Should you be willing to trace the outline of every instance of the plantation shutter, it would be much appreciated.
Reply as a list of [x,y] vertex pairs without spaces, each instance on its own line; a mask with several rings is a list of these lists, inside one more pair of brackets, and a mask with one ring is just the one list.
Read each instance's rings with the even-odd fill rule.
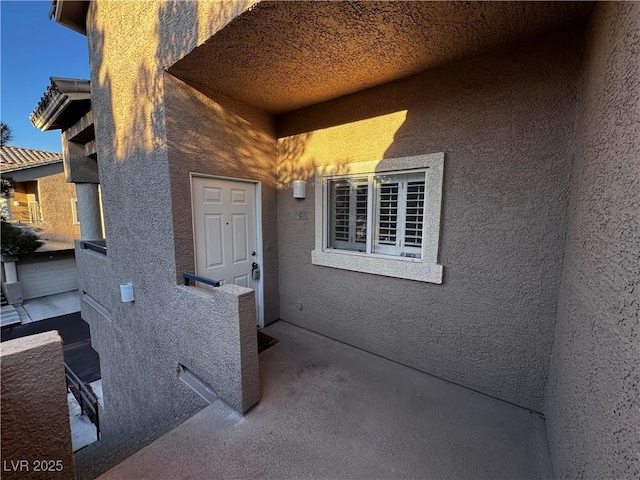
[[373,253],[420,258],[421,254],[424,218],[425,178],[424,172],[414,174],[378,175],[375,179],[376,188],[375,193],[375,233]]
[[[372,174],[367,177],[348,177],[327,180],[328,202],[328,223],[327,242],[328,248],[414,258],[421,258],[424,225],[426,180],[424,172],[409,173]],[[372,232],[370,241],[371,247],[367,249],[369,221]]]
[[405,220],[404,245],[410,247],[422,247],[423,226],[424,212],[425,184],[424,180],[420,181],[408,181],[407,186]]
[[366,251],[367,228],[368,178],[329,180],[329,216],[330,222],[328,246],[332,248],[361,251]]

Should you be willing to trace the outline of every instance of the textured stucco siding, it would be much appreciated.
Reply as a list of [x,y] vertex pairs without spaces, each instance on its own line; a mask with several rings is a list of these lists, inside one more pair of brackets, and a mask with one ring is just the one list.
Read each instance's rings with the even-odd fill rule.
[[62,340],[56,331],[39,334],[2,343],[1,365],[2,453],[2,477],[6,479],[47,479],[52,478],[75,479],[75,466],[72,447],[67,399]]
[[[574,102],[579,63],[580,33],[571,32],[542,39],[499,53],[485,55],[280,117],[278,122],[280,187],[278,203],[281,315],[283,319],[391,359],[528,408],[542,411],[563,252],[572,150]],[[346,174],[349,163],[423,154],[444,151],[443,215],[440,254],[445,273],[442,286],[311,265],[311,252],[314,247],[314,166],[338,163]],[[306,200],[292,199],[291,179],[307,178]],[[296,211],[307,211],[307,220],[295,220]]]
[[572,173],[567,241],[546,404],[547,423],[554,470],[557,478],[640,478],[640,43],[640,2],[598,4],[588,31],[583,70],[583,82],[577,104],[577,142],[576,159]]
[[66,183],[65,173],[59,174],[45,177],[38,179],[38,190],[44,226],[47,230],[47,239],[54,241],[72,241],[80,236],[80,230],[79,225],[73,223],[72,205],[71,200],[76,197],[75,185],[71,183]]
[[264,307],[265,325],[279,318],[276,161],[277,149],[273,120],[270,115],[227,98],[219,97],[215,101],[170,75],[165,73],[165,102],[171,190],[175,236],[176,268],[179,276],[183,272],[195,272],[193,228],[191,205],[191,174],[213,175],[261,182],[263,259],[258,259],[262,268],[262,282],[264,289]]
[[9,201],[11,205],[11,218],[13,221],[17,221],[25,223],[31,223],[31,218],[29,208],[29,195],[33,195],[37,198],[38,191],[37,186],[37,181],[29,180],[24,182],[16,182],[11,199]]
[[[100,353],[105,404],[103,425],[105,438],[122,440],[123,444],[162,432],[203,406],[204,402],[178,379],[178,363],[200,365],[209,352],[219,350],[225,335],[248,335],[247,330],[237,329],[222,336],[215,328],[227,328],[229,319],[219,319],[211,302],[195,298],[185,301],[183,289],[177,284],[176,245],[174,241],[173,202],[166,132],[164,70],[205,40],[248,7],[252,2],[91,2],[88,14],[88,35],[91,63],[92,105],[95,121],[98,165],[102,190],[108,247],[107,265],[100,269],[107,275],[92,287],[85,274],[81,275],[81,282],[91,297],[102,296],[111,317],[110,322],[90,305],[83,301],[83,314],[92,322],[102,322],[95,348]],[[136,302],[124,304],[119,301],[119,284],[133,282]],[[203,369],[194,368],[194,373],[209,381],[228,365],[209,364]],[[237,343],[226,342],[252,361],[251,353]],[[242,382],[235,376],[228,379],[236,384],[236,393],[242,391]],[[236,407],[244,404],[229,400]]]
[[184,311],[188,310],[197,302],[205,307],[195,311],[188,329],[179,336],[181,340],[192,347],[191,351],[179,350],[165,353],[173,357],[212,386],[220,398],[239,412],[244,412],[254,405],[260,398],[260,390],[258,374],[258,357],[256,345],[256,326],[254,292],[247,288],[231,284],[214,289],[210,292],[194,287],[179,287],[175,298],[176,306]]
[[583,22],[593,7],[586,2],[536,2],[382,1],[274,1],[261,2],[178,63],[168,71],[199,90],[206,86],[273,113],[282,113],[310,106],[507,46],[515,42],[538,36],[543,32],[562,30]]
[[[95,159],[87,157],[86,145],[68,140],[71,134],[71,130],[75,131],[79,123],[87,124],[87,116],[85,116],[70,129],[63,132],[62,136],[63,156],[65,177],[68,182],[79,183],[91,183],[96,184],[100,183],[97,162]],[[91,110],[87,115],[93,119]]]
[[[10,200],[11,216],[12,220],[30,224],[34,227],[39,235],[48,242],[47,249],[56,249],[69,248],[72,241],[80,236],[79,225],[73,223],[72,207],[71,200],[76,197],[75,185],[66,182],[61,163],[17,172],[12,176],[16,182],[15,192]],[[31,223],[28,194],[33,195],[39,206],[42,221],[35,224]],[[18,205],[13,204],[18,201]]]
[[87,249],[81,248],[81,241],[77,240],[76,242],[75,256],[78,269],[78,279],[83,291],[88,292],[101,305],[109,311],[116,307],[119,301],[119,291],[115,289],[109,288],[111,282],[114,275],[111,267],[111,263],[106,255]]

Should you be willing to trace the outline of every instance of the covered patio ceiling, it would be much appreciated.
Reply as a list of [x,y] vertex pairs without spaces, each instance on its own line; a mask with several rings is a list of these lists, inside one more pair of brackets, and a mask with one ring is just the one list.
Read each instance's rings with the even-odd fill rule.
[[365,89],[543,34],[584,24],[593,8],[593,4],[585,2],[274,2],[269,1],[260,3],[236,19],[198,48],[169,68],[169,72],[207,95],[222,94],[275,114],[298,109]]

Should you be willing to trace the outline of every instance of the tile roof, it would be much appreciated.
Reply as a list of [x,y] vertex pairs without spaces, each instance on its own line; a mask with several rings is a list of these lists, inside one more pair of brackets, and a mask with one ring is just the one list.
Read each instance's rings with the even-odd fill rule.
[[44,131],[59,129],[66,130],[91,109],[91,87],[90,80],[50,77],[51,83],[38,104],[29,117],[34,126]]
[[8,172],[54,163],[62,162],[62,154],[58,153],[18,147],[8,146],[1,146],[0,171],[4,172]]

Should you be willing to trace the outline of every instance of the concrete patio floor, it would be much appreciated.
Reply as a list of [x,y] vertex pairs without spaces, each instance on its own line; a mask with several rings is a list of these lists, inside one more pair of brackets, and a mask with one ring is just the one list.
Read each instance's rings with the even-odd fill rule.
[[447,382],[280,321],[264,330],[281,341],[260,355],[262,401],[243,417],[219,400],[100,477],[106,479],[138,478],[155,479],[197,478],[331,478],[536,479],[552,477],[544,419],[537,414]]

